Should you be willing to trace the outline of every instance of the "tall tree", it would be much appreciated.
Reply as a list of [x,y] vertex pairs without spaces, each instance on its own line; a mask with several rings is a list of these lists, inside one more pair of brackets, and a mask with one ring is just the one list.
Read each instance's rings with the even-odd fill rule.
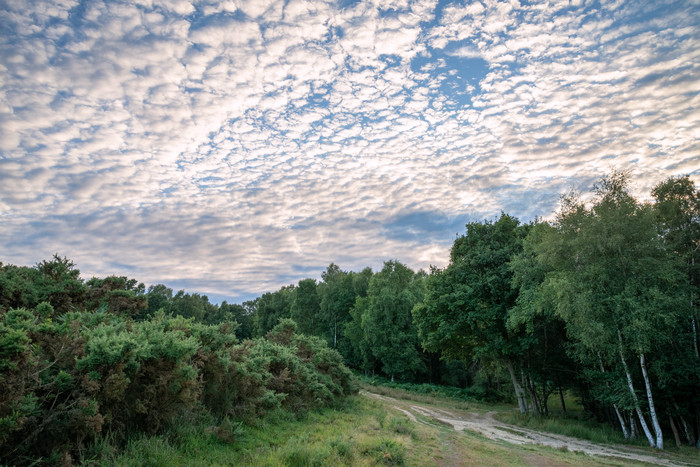
[[685,264],[685,273],[687,277],[689,305],[691,309],[691,325],[693,336],[693,350],[696,358],[700,358],[698,347],[697,303],[698,289],[700,285],[700,190],[696,188],[689,176],[670,178],[660,183],[653,189],[652,194],[656,201],[656,211],[662,226],[664,239],[667,245],[681,257]]
[[263,336],[278,324],[281,319],[290,317],[291,306],[294,298],[295,285],[283,286],[279,291],[265,293],[256,300],[255,311],[255,334],[258,338]]
[[303,334],[314,335],[322,335],[322,329],[320,325],[320,300],[317,291],[317,282],[313,279],[302,279],[294,291],[294,295],[290,310],[291,318],[297,323],[299,332]]
[[421,301],[424,293],[424,283],[423,278],[398,261],[386,261],[381,271],[371,278],[362,318],[362,326],[365,338],[374,357],[381,365],[382,371],[393,380],[395,376],[405,380],[413,380],[417,374],[423,374],[427,370],[421,357],[420,344],[411,313],[414,306]]
[[322,274],[322,278],[323,282],[318,286],[318,292],[320,299],[321,316],[326,330],[326,337],[330,347],[337,348],[344,346],[338,340],[344,340],[344,328],[345,324],[350,318],[349,312],[355,301],[355,294],[353,284],[353,275],[340,269],[336,264],[331,263],[326,270]]
[[[557,313],[566,321],[569,334],[588,352],[599,357],[601,367],[618,361],[627,384],[632,404],[650,445],[663,449],[663,438],[652,381],[660,375],[650,371],[666,358],[661,349],[668,348],[683,309],[679,302],[679,271],[677,259],[662,244],[654,211],[650,205],[639,203],[629,192],[628,174],[622,172],[615,172],[603,177],[597,186],[593,203],[589,208],[576,196],[565,198],[555,226],[560,235],[549,242],[546,254],[554,262],[548,283],[557,297]],[[634,382],[640,377],[633,370],[634,359],[638,361],[646,407],[640,399]],[[645,410],[649,415],[654,434],[646,423]]]
[[562,389],[571,381],[575,366],[565,351],[568,343],[564,321],[556,315],[554,298],[544,284],[545,278],[550,269],[549,265],[540,259],[539,255],[542,245],[547,238],[555,234],[555,230],[548,222],[535,221],[523,242],[523,251],[511,260],[510,266],[514,274],[513,285],[518,291],[517,304],[508,311],[508,329],[515,333],[525,332],[525,336],[519,341],[524,357],[525,384],[530,390],[534,408],[542,415],[548,415],[547,399],[554,390],[559,391],[562,410],[566,410]]
[[442,270],[433,268],[427,280],[427,289],[424,302],[415,307],[413,313],[423,345],[428,350],[441,351],[445,356],[466,361],[477,359],[502,363],[508,369],[521,412],[527,409],[525,393],[516,375],[516,367],[519,362],[519,341],[506,327],[508,312],[515,304],[517,292],[511,285],[513,273],[509,267],[509,261],[522,250],[522,241],[527,229],[515,218],[503,213],[496,221],[473,222],[466,225],[466,234],[456,239],[451,250],[449,266]]

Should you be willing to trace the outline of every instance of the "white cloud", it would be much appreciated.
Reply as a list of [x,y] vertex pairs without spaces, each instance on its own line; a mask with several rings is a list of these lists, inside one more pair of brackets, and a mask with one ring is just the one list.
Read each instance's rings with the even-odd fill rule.
[[[384,225],[404,212],[436,212],[456,225],[506,210],[525,219],[549,214],[561,192],[579,180],[593,180],[612,165],[635,165],[642,191],[664,176],[698,171],[698,32],[687,9],[659,10],[658,19],[624,23],[633,12],[565,3],[545,7],[486,2],[447,6],[436,16],[436,1],[359,2],[342,10],[327,2],[231,2],[92,2],[81,15],[76,3],[23,3],[1,13],[13,34],[0,40],[0,240],[5,247],[3,261],[30,265],[58,251],[92,274],[126,273],[146,282],[183,281],[214,284],[206,291],[226,295],[271,290],[298,276],[295,265],[322,269],[333,260],[345,268],[380,267],[383,260],[397,258],[416,268],[445,263],[453,231],[407,237],[401,228]],[[461,66],[459,58],[484,58],[485,69]]]

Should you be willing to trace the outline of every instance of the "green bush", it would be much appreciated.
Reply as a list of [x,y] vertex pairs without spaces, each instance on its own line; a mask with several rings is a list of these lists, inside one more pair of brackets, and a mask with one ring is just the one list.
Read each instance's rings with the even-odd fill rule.
[[334,403],[340,398],[356,390],[352,374],[343,364],[340,356],[320,339],[296,334],[296,325],[291,321],[284,321],[269,333],[266,339],[238,341],[235,335],[236,323],[208,325],[180,317],[169,317],[160,312],[146,321],[136,321],[129,316],[103,312],[72,312],[54,317],[51,304],[41,303],[34,310],[12,309],[0,314],[0,459],[14,465],[63,463],[109,452],[101,438],[108,435],[111,445],[124,445],[133,433],[154,434],[170,428],[189,413],[206,412],[216,419],[211,435],[224,442],[233,442],[240,433],[238,421],[281,408],[297,412]]

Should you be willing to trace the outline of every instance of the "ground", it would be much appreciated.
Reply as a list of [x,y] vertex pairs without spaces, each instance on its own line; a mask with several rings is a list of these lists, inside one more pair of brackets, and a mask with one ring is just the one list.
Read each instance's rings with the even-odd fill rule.
[[[408,400],[404,400],[364,390],[360,393],[369,398],[381,400],[408,417],[413,423],[422,424],[437,422],[453,427],[455,431],[477,433],[491,440],[524,446],[529,445],[546,446],[559,450],[580,453],[603,460],[604,458],[663,466],[684,467],[691,465],[700,465],[682,462],[664,457],[660,453],[652,455],[634,447],[602,445],[588,441],[556,434],[546,433],[506,424],[495,419],[493,411],[485,412],[462,410],[458,408],[448,410]],[[570,465],[569,461],[560,463],[550,458],[534,453],[529,453],[522,459],[533,465]],[[453,447],[446,438],[443,442],[445,447],[446,465],[467,465],[455,457]]]

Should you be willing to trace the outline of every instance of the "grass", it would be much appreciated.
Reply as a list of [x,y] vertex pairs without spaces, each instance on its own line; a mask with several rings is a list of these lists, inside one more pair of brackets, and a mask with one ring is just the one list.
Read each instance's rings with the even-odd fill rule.
[[638,438],[634,440],[626,440],[623,435],[606,424],[599,423],[593,420],[583,419],[576,416],[558,415],[551,415],[547,417],[534,415],[529,413],[523,414],[512,412],[500,412],[495,415],[496,419],[509,424],[546,432],[560,434],[567,436],[588,440],[600,444],[628,444],[642,446],[647,445],[645,438]]
[[219,436],[216,427],[209,426],[201,420],[184,424],[161,436],[140,436],[133,438],[119,455],[111,455],[100,464],[127,466],[142,465],[146,466],[251,465],[261,466],[392,465],[431,465],[430,460],[418,453],[422,436],[412,427],[408,418],[400,414],[390,413],[382,403],[359,396],[352,396],[340,407],[309,412],[301,417],[285,412],[279,412],[259,420],[252,421],[246,425],[233,427],[234,437]]
[[396,407],[406,409],[416,403],[439,410],[444,409],[457,413],[494,411],[509,412],[511,407],[494,405],[379,386],[364,387],[369,390],[399,399],[396,401],[378,400],[360,395],[350,397],[340,406],[306,413],[298,416],[287,412],[278,412],[243,424],[227,421],[215,424],[212,419],[205,417],[192,420],[185,419],[167,433],[156,436],[135,436],[120,453],[106,442],[96,447],[92,459],[85,458],[85,465],[154,466],[211,466],[215,465],[296,466],[323,466],[327,465],[368,466],[398,465],[413,466],[495,465],[504,466],[539,465],[558,466],[631,465],[628,461],[587,456],[580,453],[533,445],[520,446],[494,441],[472,432],[457,432],[451,427],[419,415],[415,423]]

